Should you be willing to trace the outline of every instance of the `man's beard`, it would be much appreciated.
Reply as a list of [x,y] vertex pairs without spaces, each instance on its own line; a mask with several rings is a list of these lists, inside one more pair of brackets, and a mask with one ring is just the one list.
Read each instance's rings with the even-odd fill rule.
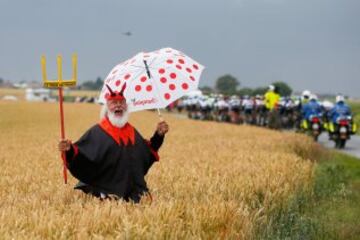
[[110,112],[107,107],[108,106],[104,105],[101,111],[100,117],[102,118],[106,116],[107,116],[109,120],[112,125],[118,127],[118,128],[122,128],[128,121],[129,116],[129,112],[127,110],[123,112],[121,116],[117,116],[114,112]]

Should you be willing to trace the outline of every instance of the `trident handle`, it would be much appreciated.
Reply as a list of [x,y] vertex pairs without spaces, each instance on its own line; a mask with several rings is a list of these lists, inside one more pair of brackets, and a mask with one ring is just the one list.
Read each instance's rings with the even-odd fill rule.
[[[59,100],[60,114],[61,132],[61,139],[64,140],[65,138],[65,133],[64,120],[63,103],[63,88],[61,87],[58,88],[59,94]],[[64,181],[66,185],[67,183],[67,164],[66,155],[64,151],[62,151],[61,156],[62,156],[63,164],[63,171]]]
[[[64,140],[65,138],[64,116],[63,105],[63,96],[62,77],[62,59],[61,55],[58,55],[57,57],[58,77],[58,81],[59,85],[58,89],[59,97],[59,105],[60,115],[61,135],[61,140]],[[63,162],[63,175],[65,184],[67,184],[67,165],[66,154],[63,150],[61,154],[61,155]]]

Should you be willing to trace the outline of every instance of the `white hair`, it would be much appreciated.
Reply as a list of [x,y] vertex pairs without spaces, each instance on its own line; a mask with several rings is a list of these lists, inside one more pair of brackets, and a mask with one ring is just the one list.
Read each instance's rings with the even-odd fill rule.
[[102,105],[100,112],[100,121],[102,119],[107,115],[108,109],[106,104]]
[[117,116],[113,113],[109,111],[107,106],[108,105],[104,104],[101,109],[100,114],[100,119],[102,119],[107,116],[112,125],[121,128],[127,123],[129,118],[129,114],[128,110],[124,111],[122,116],[121,117]]

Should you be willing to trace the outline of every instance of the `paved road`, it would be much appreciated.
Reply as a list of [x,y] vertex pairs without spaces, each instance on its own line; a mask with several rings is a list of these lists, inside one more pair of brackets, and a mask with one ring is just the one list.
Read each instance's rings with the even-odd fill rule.
[[[346,145],[344,149],[338,151],[346,152],[345,153],[358,157],[360,160],[360,136],[358,135],[352,135],[350,140],[346,142]],[[319,143],[320,143],[326,147],[335,149],[334,148],[335,143],[333,141],[329,141],[328,139],[328,135],[326,133],[322,133],[319,138]]]
[[[358,135],[352,135],[350,140],[346,142],[346,145],[344,149],[338,151],[344,152],[348,154],[356,157],[360,159],[360,136]],[[335,143],[333,141],[329,141],[328,138],[328,134],[326,133],[322,133],[319,138],[319,143],[320,143],[324,146],[331,149],[335,149],[334,147]],[[183,119],[187,119],[187,116],[183,114],[175,114],[176,117],[179,118]]]

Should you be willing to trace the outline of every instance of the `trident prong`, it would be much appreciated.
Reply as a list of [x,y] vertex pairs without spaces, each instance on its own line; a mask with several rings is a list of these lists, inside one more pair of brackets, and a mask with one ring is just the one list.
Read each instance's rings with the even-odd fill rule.
[[41,60],[42,71],[43,81],[43,86],[49,88],[55,88],[67,86],[74,86],[76,85],[77,77],[77,55],[73,53],[72,60],[72,71],[73,69],[72,79],[68,80],[63,80],[62,75],[62,56],[60,55],[57,56],[57,61],[58,79],[56,80],[49,80],[47,79],[46,66],[46,59],[45,55],[42,55]]

